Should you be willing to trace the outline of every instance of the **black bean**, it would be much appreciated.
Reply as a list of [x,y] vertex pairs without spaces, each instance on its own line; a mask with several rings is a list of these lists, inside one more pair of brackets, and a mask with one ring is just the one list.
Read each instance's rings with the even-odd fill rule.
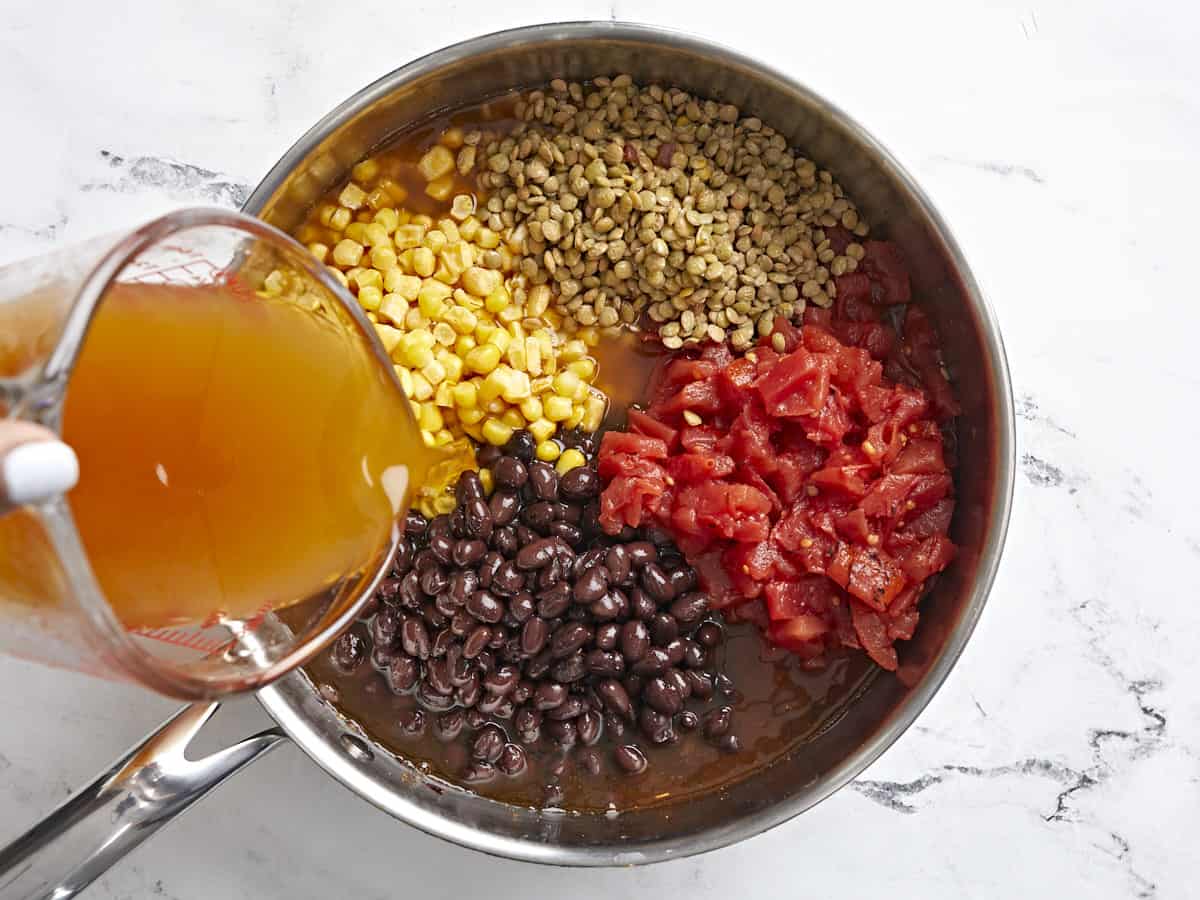
[[675,719],[675,725],[680,729],[686,731],[693,731],[699,724],[699,718],[696,713],[689,710],[685,710],[677,715]]
[[577,651],[573,654],[562,659],[552,665],[550,672],[552,678],[566,684],[572,683],[585,677],[587,673],[587,667],[582,652]]
[[532,594],[526,591],[521,591],[509,601],[508,610],[515,622],[519,624],[526,622],[535,612],[535,601]]
[[[602,767],[601,759],[598,753],[593,750],[585,750],[578,753],[577,760],[580,768],[590,775],[595,776],[600,774]],[[580,738],[585,744],[589,743],[583,738],[583,731],[582,727],[577,726],[580,733]]]
[[479,700],[476,708],[482,712],[489,715],[494,715],[504,701],[504,697],[500,695],[489,693],[485,691]]
[[456,687],[462,687],[469,681],[474,669],[471,661],[462,656],[462,649],[460,645],[453,655],[453,658],[449,660],[450,664],[450,679],[452,684]]
[[490,587],[495,574],[505,561],[502,555],[495,551],[489,551],[484,558],[477,570],[479,587],[486,589]]
[[568,695],[567,689],[564,685],[555,683],[541,683],[535,690],[533,701],[535,708],[543,711],[553,709],[562,704],[566,699]]
[[457,612],[459,605],[450,594],[448,589],[436,598],[435,603],[435,607],[443,616],[448,618],[453,616]]
[[416,682],[419,674],[419,668],[417,662],[409,656],[401,655],[392,658],[388,666],[387,681],[392,691],[396,693],[404,693],[412,689]]
[[483,680],[483,686],[488,692],[502,696],[508,694],[514,690],[519,680],[519,672],[514,666],[501,666],[489,673]]
[[650,679],[643,690],[643,698],[649,706],[663,715],[670,716],[680,711],[683,704],[683,699],[676,687],[661,676]]
[[502,453],[500,448],[490,444],[483,444],[476,453],[476,462],[482,468],[492,468],[497,460],[501,457]]
[[345,674],[355,671],[367,656],[367,645],[359,634],[352,632],[346,632],[340,636],[334,644],[331,653],[331,661],[336,669]]
[[682,639],[676,638],[668,643],[664,648],[671,666],[676,666],[683,662],[685,654],[685,647]]
[[603,714],[604,727],[606,732],[614,739],[620,739],[625,733],[627,729],[627,725],[626,720],[615,713],[611,710],[606,710]]
[[464,510],[464,506],[456,506],[449,516],[450,529],[449,534],[453,537],[462,539],[470,536],[467,532]]
[[445,594],[456,606],[460,607],[464,605],[467,599],[478,587],[478,577],[475,571],[456,571],[450,577],[449,583]]
[[538,501],[527,506],[520,512],[520,519],[525,525],[537,532],[544,535],[548,533],[549,527],[556,519],[556,510],[553,503],[546,501]]
[[596,687],[596,692],[607,707],[618,716],[625,719],[632,720],[633,714],[633,706],[629,695],[624,685],[615,679],[607,679],[599,683]]
[[689,670],[684,673],[689,682],[693,696],[702,701],[706,701],[712,698],[715,692],[711,677],[706,673],[695,670]]
[[504,453],[518,458],[528,464],[533,458],[536,444],[535,439],[527,429],[517,429],[505,444],[503,449]]
[[463,781],[470,784],[474,784],[486,782],[495,777],[495,767],[492,765],[483,761],[475,761],[466,767],[463,771],[462,777]]
[[647,621],[651,619],[657,612],[657,604],[641,587],[634,587],[627,591],[630,602],[630,616]]
[[430,539],[429,550],[437,560],[443,564],[450,564],[452,560],[452,553],[455,542],[453,538],[447,534],[439,534]]
[[571,719],[575,718],[586,710],[586,703],[578,696],[568,696],[564,702],[546,712],[546,718],[550,720],[559,721]]
[[624,545],[615,545],[607,550],[605,558],[605,565],[608,570],[611,582],[615,584],[628,584],[632,573],[632,565],[629,554]]
[[469,502],[462,507],[464,513],[466,534],[471,537],[486,541],[490,538],[494,525],[493,518],[488,504],[480,499]]
[[422,575],[420,582],[422,591],[426,596],[435,597],[442,593],[448,585],[448,578],[444,570],[439,567],[427,569]]
[[693,636],[696,641],[706,648],[710,649],[719,645],[723,639],[723,633],[721,628],[717,623],[709,621],[701,624],[696,630]]
[[625,545],[630,558],[630,561],[634,568],[639,570],[648,564],[658,561],[658,552],[656,547],[648,541],[636,541]]
[[617,647],[621,626],[615,623],[606,623],[597,626],[594,638],[594,642],[596,647],[602,650],[612,650]]
[[658,564],[654,562],[648,562],[642,569],[639,576],[640,583],[650,597],[660,604],[670,601],[674,596],[674,591],[669,578]]
[[489,510],[492,514],[495,527],[507,526],[515,520],[520,510],[520,499],[515,491],[501,490],[495,490],[488,502]]
[[734,753],[741,751],[741,742],[737,735],[733,734],[726,734],[716,742],[717,747],[725,752]]
[[422,660],[428,659],[431,647],[431,642],[425,623],[417,617],[408,617],[402,622],[400,631],[402,648],[408,655]]
[[709,599],[706,594],[699,592],[690,592],[678,597],[670,606],[670,612],[678,621],[683,628],[688,629],[698,624],[708,612],[709,606]]
[[517,538],[515,529],[510,526],[496,527],[491,538],[491,546],[507,558],[515,557],[520,545]]
[[543,715],[541,711],[533,707],[527,706],[523,706],[516,710],[513,721],[515,729],[520,733],[536,732],[541,726]]
[[465,607],[466,611],[479,620],[491,624],[499,623],[503,617],[505,609],[503,603],[487,590],[477,590],[468,597]]
[[549,737],[565,748],[574,746],[578,738],[577,728],[574,720],[557,721],[548,719],[542,726]]
[[608,551],[605,548],[601,547],[587,550],[577,556],[572,569],[572,574],[575,579],[579,578],[590,568],[603,562]]
[[717,673],[714,679],[714,683],[716,690],[726,694],[732,693],[735,689],[735,685],[732,679],[726,673]]
[[565,582],[559,582],[538,595],[537,613],[544,618],[551,619],[563,615],[570,606],[572,595],[570,586]]
[[727,733],[731,725],[732,709],[728,706],[723,706],[704,715],[702,731],[705,737],[711,740],[721,737]]
[[536,686],[534,683],[526,679],[522,678],[517,683],[510,695],[516,704],[523,704],[532,696]]
[[435,693],[445,696],[451,695],[455,689],[450,679],[450,668],[445,659],[432,660],[426,667],[425,682]]
[[399,590],[402,578],[402,575],[398,577],[391,576],[382,579],[376,591],[376,598],[389,604],[397,602]]
[[483,727],[476,736],[472,744],[472,755],[477,759],[483,760],[489,763],[495,763],[500,756],[506,742],[506,737],[501,727],[490,724]]
[[401,728],[404,732],[413,735],[418,735],[424,732],[426,725],[426,717],[424,712],[419,709],[408,709],[401,712],[398,717],[398,721]]
[[552,636],[551,643],[552,654],[557,660],[571,655],[587,644],[593,636],[593,629],[587,625],[577,622],[568,622],[557,629]]
[[516,491],[525,485],[529,477],[529,472],[524,462],[514,456],[502,456],[492,467],[492,471],[495,482],[499,487]]
[[[477,704],[482,695],[482,685],[481,678],[478,672],[472,672],[466,684],[456,689],[455,698],[462,707],[470,709]],[[472,721],[469,717],[468,724]],[[471,727],[478,727],[476,724]]]
[[626,774],[635,775],[644,772],[649,764],[646,757],[636,745],[623,745],[616,748],[613,755],[616,763]]
[[585,571],[581,577],[576,581],[573,590],[573,596],[577,602],[589,604],[597,600],[605,594],[608,588],[609,573],[605,566],[595,565]]
[[476,539],[465,539],[457,542],[454,546],[452,555],[453,563],[458,566],[463,567],[473,566],[479,563],[487,552],[487,546],[483,541]]
[[542,536],[525,525],[518,523],[515,527],[519,547],[523,547],[541,540]]
[[662,676],[668,683],[673,685],[681,697],[685,701],[691,696],[692,692],[691,683],[682,669],[677,668],[670,668]]
[[572,546],[579,544],[583,539],[583,534],[581,529],[577,526],[569,522],[560,520],[552,523],[549,528],[549,534],[560,538]]
[[442,713],[436,719],[434,725],[434,733],[441,741],[448,742],[454,740],[462,732],[464,725],[464,712],[459,709],[453,709]]
[[644,658],[650,649],[650,635],[645,624],[639,620],[629,620],[622,626],[620,634],[620,649],[627,662],[633,664]]
[[600,482],[596,471],[586,466],[580,466],[569,471],[561,480],[558,491],[569,500],[588,500],[599,492]]
[[652,647],[647,651],[646,655],[632,666],[632,673],[636,675],[653,675],[661,673],[671,666],[671,661],[665,650],[658,647]]
[[420,584],[420,572],[414,568],[402,580],[399,593],[399,599],[402,606],[409,609],[419,609],[423,593]]
[[456,503],[463,504],[473,499],[483,498],[485,494],[483,485],[478,473],[473,470],[466,470],[459,477],[455,489]]
[[583,510],[581,506],[573,503],[559,503],[559,520],[578,526],[579,526],[581,535],[583,531],[582,523],[583,515]]
[[548,647],[527,661],[526,666],[526,673],[529,678],[537,680],[543,677],[549,670],[553,662],[553,658]]
[[638,712],[638,724],[641,731],[652,743],[659,744],[670,742],[674,736],[672,720],[668,717],[658,712],[649,706],[643,706]]
[[703,647],[695,640],[686,639],[683,641],[684,649],[684,664],[690,668],[699,668],[703,667],[707,659],[707,655]]
[[526,756],[524,750],[516,744],[509,743],[504,745],[496,764],[497,769],[503,774],[510,777],[520,774],[526,767]]
[[371,617],[377,613],[381,605],[381,602],[378,596],[372,596],[360,609],[357,617],[358,621],[367,622]]
[[487,625],[479,624],[466,639],[463,650],[463,656],[467,659],[475,659],[484,651],[492,636],[492,630]]
[[485,649],[479,653],[475,659],[475,663],[480,672],[485,674],[491,671],[494,667],[494,656],[490,651]]
[[593,745],[599,740],[602,730],[602,716],[594,710],[589,709],[583,712],[576,721],[576,725],[580,741],[585,745]]
[[558,496],[559,476],[553,467],[542,461],[533,461],[529,467],[529,478],[532,495],[537,501],[555,501]]
[[677,639],[679,634],[679,624],[673,616],[665,612],[658,612],[652,616],[648,623],[650,634],[655,645],[662,647]]
[[498,593],[508,596],[513,596],[523,589],[526,581],[525,576],[517,567],[513,561],[507,560],[497,569],[493,578],[492,589]]
[[397,654],[394,648],[381,647],[377,645],[372,650],[370,655],[372,664],[378,671],[386,672],[392,660]]
[[644,676],[637,674],[629,673],[621,680],[624,687],[631,697],[639,697],[646,680]]
[[452,618],[449,626],[452,633],[459,637],[465,637],[471,633],[477,625],[477,620],[463,609],[459,609]]
[[516,556],[516,565],[523,570],[534,570],[539,569],[547,565],[556,558],[556,545],[552,538],[543,538],[521,547]]
[[593,675],[600,677],[609,677],[618,678],[625,674],[626,659],[619,652],[596,649],[589,652],[585,658],[589,672]]
[[428,525],[428,520],[419,512],[414,510],[408,512],[405,518],[405,534],[411,538],[421,538],[425,535]]

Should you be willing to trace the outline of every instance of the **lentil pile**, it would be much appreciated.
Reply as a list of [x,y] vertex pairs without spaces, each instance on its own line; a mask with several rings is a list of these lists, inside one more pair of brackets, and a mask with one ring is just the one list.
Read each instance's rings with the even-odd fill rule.
[[628,530],[614,537],[604,535],[597,522],[600,480],[594,467],[594,441],[575,432],[560,459],[578,458],[579,465],[553,467],[535,458],[533,437],[522,429],[502,448],[481,451],[484,476],[468,471],[457,480],[455,510],[432,519],[410,512],[394,571],[380,586],[366,635],[345,633],[332,648],[332,661],[344,674],[368,663],[384,674],[391,691],[417,699],[400,724],[411,734],[429,729],[442,741],[466,746],[470,760],[460,774],[469,783],[533,773],[544,782],[546,802],[561,800],[556,783],[568,753],[579,770],[594,776],[608,770],[637,775],[649,765],[640,743],[664,744],[676,741],[680,732],[694,730],[730,753],[741,747],[731,728],[732,709],[716,701],[733,692],[732,683],[709,664],[710,652],[722,643],[723,627],[709,615],[709,598],[696,590],[696,576],[662,532]]

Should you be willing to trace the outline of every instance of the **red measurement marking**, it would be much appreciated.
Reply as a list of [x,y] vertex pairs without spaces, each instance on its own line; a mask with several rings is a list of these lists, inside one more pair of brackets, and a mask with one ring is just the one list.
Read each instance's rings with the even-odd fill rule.
[[152,629],[140,628],[133,631],[137,635],[168,644],[194,650],[205,653],[216,653],[226,645],[214,638],[206,638],[200,633],[174,629]]

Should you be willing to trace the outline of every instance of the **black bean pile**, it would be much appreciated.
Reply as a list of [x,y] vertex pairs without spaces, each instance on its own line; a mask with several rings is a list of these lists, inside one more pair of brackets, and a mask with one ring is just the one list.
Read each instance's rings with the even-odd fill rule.
[[[696,574],[662,532],[628,530],[614,538],[604,534],[597,523],[600,480],[594,466],[595,440],[579,433],[569,438],[589,462],[560,476],[552,465],[533,459],[533,436],[519,430],[502,451],[490,446],[479,452],[479,466],[490,470],[494,488],[489,498],[477,472],[464,472],[456,486],[456,509],[431,520],[411,512],[392,575],[383,581],[369,611],[368,639],[349,631],[332,646],[332,663],[346,674],[370,660],[396,694],[412,694],[417,702],[399,725],[410,735],[430,729],[442,742],[465,742],[471,759],[461,777],[469,783],[526,772],[532,750],[556,749],[572,755],[582,772],[600,774],[602,741],[619,770],[634,776],[649,766],[642,743],[672,744],[681,732],[695,730],[724,751],[736,752],[741,744],[731,729],[732,710],[717,699],[734,694],[732,682],[709,662],[713,650],[723,642],[723,628],[710,614],[708,596],[696,590]],[[553,783],[546,785],[547,798],[554,799]]]

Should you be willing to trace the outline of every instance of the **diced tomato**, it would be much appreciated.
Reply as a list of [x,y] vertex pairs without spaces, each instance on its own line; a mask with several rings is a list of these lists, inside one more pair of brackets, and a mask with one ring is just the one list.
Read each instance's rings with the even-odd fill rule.
[[763,338],[764,342],[771,341],[773,346],[773,337],[778,333],[784,342],[783,353],[792,353],[800,344],[800,331],[786,318],[782,316],[775,316],[772,325],[771,336]]
[[829,624],[820,617],[813,615],[802,615],[784,621],[771,623],[768,633],[768,639],[775,645],[797,652],[805,651],[807,645],[822,639],[830,630]]
[[854,602],[851,608],[854,629],[863,648],[880,667],[893,672],[898,667],[898,659],[894,648],[887,634],[886,626],[882,618],[876,613]]
[[733,473],[736,465],[731,457],[721,454],[684,453],[673,457],[667,462],[667,471],[675,479],[688,482],[713,478],[723,478]]
[[892,471],[897,474],[906,475],[943,474],[946,468],[942,453],[942,441],[930,439],[918,439],[909,441],[895,460]]
[[847,587],[848,592],[874,609],[884,611],[905,585],[905,571],[881,550],[856,546],[853,551]]
[[711,453],[715,452],[722,438],[722,434],[715,429],[707,426],[686,426],[680,432],[680,443],[685,452],[696,452]]
[[719,371],[718,365],[713,361],[702,359],[675,358],[665,368],[663,378],[663,384],[673,387],[707,379]]
[[898,475],[889,473],[873,483],[859,504],[860,508],[867,516],[893,521],[905,510],[905,502],[915,483],[917,477],[909,475]]
[[659,438],[625,432],[609,431],[604,434],[601,440],[600,451],[601,456],[617,453],[631,454],[652,460],[665,460],[668,456],[668,446],[666,442]]
[[674,448],[679,437],[679,432],[665,423],[639,410],[630,408],[627,413],[627,423],[629,431],[663,441],[669,451]]
[[914,583],[922,583],[931,576],[945,569],[954,558],[956,551],[954,544],[943,534],[934,534],[903,554],[898,561],[908,579]]
[[767,611],[772,621],[790,619],[809,614],[827,615],[833,606],[836,589],[828,579],[820,576],[803,576],[789,581],[773,581],[766,584],[764,594]]
[[837,519],[836,525],[839,535],[848,541],[856,543],[865,543],[872,532],[871,527],[863,510],[859,508]]
[[944,535],[948,533],[952,518],[955,504],[954,500],[950,498],[944,498],[936,503],[913,518],[908,520],[903,529],[906,535],[918,540],[937,534]]
[[843,255],[849,244],[855,242],[855,237],[852,232],[839,225],[835,225],[824,228],[826,239],[830,240],[830,245],[834,252],[839,255]]
[[838,301],[842,303],[849,301],[869,301],[871,294],[871,281],[864,272],[854,272],[835,277],[835,283]]
[[863,496],[866,492],[866,483],[858,473],[858,467],[825,467],[812,474],[809,481],[820,490],[830,491],[857,498]]
[[853,560],[852,548],[848,544],[839,543],[826,569],[827,576],[844,589],[848,588]]
[[810,416],[816,414],[826,403],[832,366],[826,356],[813,354],[804,349],[798,349],[756,382],[755,386],[767,412],[775,416],[789,417]]

